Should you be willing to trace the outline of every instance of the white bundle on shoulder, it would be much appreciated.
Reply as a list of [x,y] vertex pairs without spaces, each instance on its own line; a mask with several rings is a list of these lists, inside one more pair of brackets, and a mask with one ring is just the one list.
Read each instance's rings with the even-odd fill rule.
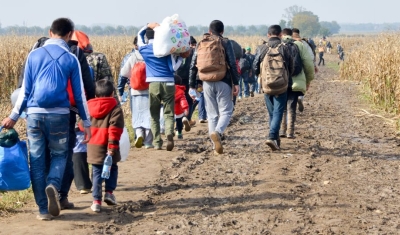
[[170,17],[166,17],[159,26],[154,29],[155,32],[153,46],[154,55],[157,57],[163,57],[172,54],[177,54],[185,52],[190,49],[190,35],[187,27],[184,21],[180,19],[178,13]]

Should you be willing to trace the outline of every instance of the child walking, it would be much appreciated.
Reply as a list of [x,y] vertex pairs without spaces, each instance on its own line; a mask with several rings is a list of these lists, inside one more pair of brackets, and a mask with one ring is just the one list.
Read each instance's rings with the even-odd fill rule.
[[[117,203],[116,199],[113,193],[117,186],[118,170],[117,164],[121,159],[119,148],[119,141],[123,131],[124,121],[122,109],[117,105],[117,101],[114,97],[114,88],[112,82],[104,79],[96,82],[96,86],[95,93],[96,97],[88,102],[88,106],[92,124],[91,129],[92,136],[88,144],[88,157],[87,159],[88,163],[92,164],[92,175],[93,186],[92,190],[93,202],[91,209],[95,212],[100,212],[101,208],[102,194],[102,186],[103,180],[105,181],[105,189],[104,202],[108,205],[116,205]],[[111,155],[113,160],[109,179],[101,179],[101,177],[104,161],[107,155]]]
[[183,137],[182,133],[183,127],[185,127],[185,131],[190,131],[191,129],[190,123],[186,117],[189,113],[189,107],[188,103],[186,99],[185,92],[186,87],[182,84],[182,78],[178,75],[174,75],[175,83],[175,105],[174,103],[175,118],[177,134],[178,139],[183,139]]

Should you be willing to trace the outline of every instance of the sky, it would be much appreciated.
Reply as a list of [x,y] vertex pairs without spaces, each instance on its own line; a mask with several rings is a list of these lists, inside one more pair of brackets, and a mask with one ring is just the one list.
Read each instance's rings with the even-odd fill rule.
[[211,21],[217,19],[223,21],[225,25],[265,25],[277,24],[281,20],[286,8],[295,5],[301,6],[319,16],[320,21],[336,21],[340,23],[389,23],[400,22],[400,15],[398,11],[400,7],[400,0],[332,0],[328,1],[314,0],[237,0],[191,0],[182,5],[182,0],[108,0],[69,0],[65,1],[51,0],[0,0],[0,22],[3,27],[16,25],[37,26],[43,27],[51,25],[53,20],[60,17],[69,17],[75,24],[91,26],[99,24],[132,26],[141,26],[151,22],[161,22],[166,16],[170,16],[176,13],[189,25],[201,25],[208,26]]

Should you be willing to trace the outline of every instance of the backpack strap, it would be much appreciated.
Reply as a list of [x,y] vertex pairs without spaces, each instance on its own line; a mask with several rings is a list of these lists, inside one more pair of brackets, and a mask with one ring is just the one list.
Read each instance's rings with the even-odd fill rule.
[[49,55],[53,60],[57,60],[67,52],[65,51],[58,57],[56,59],[54,58],[53,57],[45,47],[42,47]]

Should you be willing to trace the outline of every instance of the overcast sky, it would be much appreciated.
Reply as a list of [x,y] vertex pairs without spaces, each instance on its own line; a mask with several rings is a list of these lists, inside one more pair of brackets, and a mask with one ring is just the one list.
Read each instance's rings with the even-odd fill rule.
[[[178,13],[188,25],[207,25],[214,19],[222,20],[225,25],[246,25],[275,24],[279,22],[285,9],[293,5],[299,5],[319,16],[321,21],[331,21],[335,20],[340,23],[387,23],[400,22],[400,1],[396,0],[305,0],[191,0],[184,1],[180,0],[70,0],[64,1],[50,0],[0,0],[0,21],[2,27],[14,25],[41,26],[49,26],[53,20],[60,17],[70,17],[75,24],[91,26],[95,24],[126,25],[141,26],[148,22],[160,22],[167,16]],[[182,5],[182,1],[187,3]]]

